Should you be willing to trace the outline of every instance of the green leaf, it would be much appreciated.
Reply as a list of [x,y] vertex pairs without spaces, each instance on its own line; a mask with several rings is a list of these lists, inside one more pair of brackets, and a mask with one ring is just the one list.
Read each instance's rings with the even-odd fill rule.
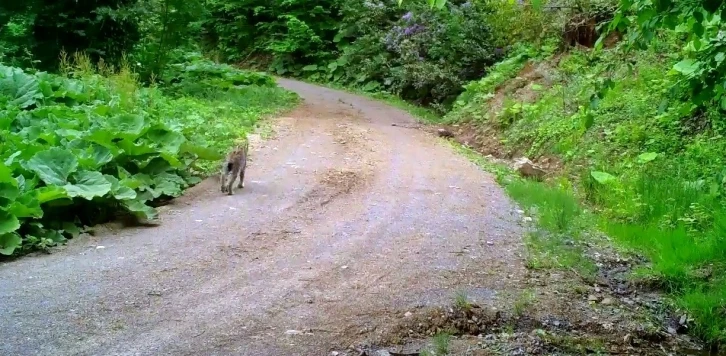
[[17,182],[16,181],[13,177],[13,173],[11,169],[8,166],[4,165],[0,165],[0,182],[8,183],[17,186]]
[[78,162],[75,156],[70,152],[61,148],[55,147],[37,153],[25,164],[26,168],[36,173],[46,184],[63,185],[67,183],[68,176],[76,170],[78,166]]
[[598,183],[603,184],[607,184],[616,181],[617,179],[616,177],[608,173],[599,171],[593,171],[592,170],[591,175]]
[[107,123],[112,132],[117,132],[118,136],[129,140],[133,140],[141,136],[146,126],[146,121],[141,115],[126,114],[124,115],[120,115],[110,118]]
[[96,144],[91,144],[91,147],[87,148],[84,152],[83,156],[79,160],[81,165],[89,169],[97,169],[112,161],[114,156],[110,149],[106,147]]
[[36,98],[43,96],[38,89],[38,81],[34,76],[24,73],[21,69],[10,67],[0,65],[0,95],[6,95],[10,97],[10,104],[18,107],[24,109],[37,103]]
[[0,210],[0,235],[8,234],[15,231],[20,228],[20,223],[17,217],[8,212]]
[[13,178],[11,182],[0,182],[0,208],[6,207],[10,205],[20,194],[20,190],[17,186],[12,184],[16,182]]
[[82,171],[75,174],[74,175],[75,184],[66,184],[64,187],[69,197],[81,197],[88,200],[105,195],[111,191],[112,184],[107,180],[105,178],[102,173],[95,171]]
[[0,254],[8,256],[12,255],[17,248],[21,247],[22,243],[22,240],[20,236],[14,233],[9,233],[7,234],[0,235]]
[[38,200],[40,204],[66,198],[68,197],[66,190],[58,186],[53,185],[49,186],[43,187],[37,189],[38,193]]
[[181,152],[191,153],[203,160],[218,160],[223,158],[224,156],[218,152],[212,149],[206,147],[200,146],[195,145],[188,142],[185,142],[181,147]]
[[123,150],[126,155],[131,156],[140,156],[155,153],[158,151],[152,147],[148,145],[142,144],[137,144],[125,139],[117,142],[117,146]]
[[81,231],[81,229],[75,224],[71,222],[64,222],[62,226],[63,226],[63,230],[64,232],[69,234],[72,238],[75,238],[80,235]]
[[187,141],[185,137],[181,133],[165,130],[154,130],[148,133],[149,139],[158,144],[161,151],[170,153],[174,154],[178,153],[180,149],[182,144]]
[[589,130],[594,124],[595,120],[594,121],[594,116],[591,112],[587,112],[582,118],[583,122],[583,126],[585,130]]
[[318,68],[318,66],[313,64],[312,65],[308,65],[302,68],[303,71],[316,71]]
[[658,155],[659,154],[652,152],[645,152],[647,153],[640,154],[638,157],[638,161],[641,163],[645,163],[650,162],[656,159]]
[[128,211],[132,213],[138,217],[143,218],[149,220],[153,220],[158,216],[158,212],[153,208],[149,206],[138,200],[134,199],[135,200],[131,200],[123,201],[122,204]]
[[38,198],[38,190],[32,190],[26,192],[10,205],[7,211],[19,218],[39,218],[43,217],[43,211],[40,205],[40,202]]
[[673,69],[685,75],[690,76],[694,74],[700,67],[700,62],[689,59],[685,59],[673,65]]
[[121,200],[126,200],[135,199],[137,195],[136,191],[129,187],[125,185],[115,177],[110,175],[104,175],[107,181],[109,181],[112,185],[111,189],[111,193],[116,199]]

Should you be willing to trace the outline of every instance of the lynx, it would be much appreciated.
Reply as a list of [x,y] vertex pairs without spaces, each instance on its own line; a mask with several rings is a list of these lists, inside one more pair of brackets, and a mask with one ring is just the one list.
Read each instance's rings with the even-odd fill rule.
[[238,146],[228,154],[221,168],[221,191],[225,192],[229,195],[234,195],[233,189],[234,183],[238,175],[240,180],[236,188],[244,188],[244,176],[247,163],[248,149],[249,144],[246,140],[243,144]]

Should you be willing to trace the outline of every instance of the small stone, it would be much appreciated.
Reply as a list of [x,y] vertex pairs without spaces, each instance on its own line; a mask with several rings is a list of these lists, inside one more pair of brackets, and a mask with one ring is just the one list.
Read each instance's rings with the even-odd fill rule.
[[96,249],[103,249],[106,247],[104,246],[96,246]]
[[523,221],[526,222],[532,222],[533,220],[533,218],[528,216],[524,216],[526,217],[523,217]]
[[386,350],[378,350],[376,354],[378,356],[391,356],[390,352]]
[[514,165],[514,169],[522,176],[527,178],[531,177],[536,178],[541,178],[547,173],[532,162],[532,161],[525,157],[523,157],[515,161]]
[[405,313],[404,316],[404,317],[408,318],[412,316],[414,314],[409,311]]
[[302,331],[296,330],[288,330],[284,333],[287,335],[298,335],[302,334]]
[[486,241],[486,244],[490,246],[494,245],[495,244],[491,241]]
[[686,325],[687,321],[687,315],[683,315],[680,317],[679,324],[682,325]]
[[678,332],[677,331],[676,329],[672,327],[668,327],[667,330],[668,333],[674,335]]
[[340,355],[340,353],[336,351],[333,351],[329,354],[332,356],[336,356]]
[[596,302],[600,299],[597,296],[593,295],[589,295],[588,297],[588,301],[591,301]]
[[437,130],[437,132],[439,137],[445,137],[447,138],[455,136],[449,131],[445,129],[441,128]]
[[596,293],[600,293],[601,292],[601,288],[597,287],[595,287],[594,290]]
[[601,304],[606,305],[611,305],[615,302],[614,301],[612,298],[604,298],[601,302]]
[[349,266],[345,265],[340,268],[342,269],[347,269],[348,267]]

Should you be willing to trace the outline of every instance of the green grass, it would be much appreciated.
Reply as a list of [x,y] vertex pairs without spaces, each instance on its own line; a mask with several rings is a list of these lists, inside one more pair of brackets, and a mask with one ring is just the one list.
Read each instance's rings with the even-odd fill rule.
[[[217,152],[224,153],[237,141],[245,139],[247,134],[257,129],[263,134],[269,134],[269,127],[263,126],[262,118],[273,116],[296,106],[299,102],[299,97],[295,94],[278,87],[268,87],[250,86],[233,92],[207,93],[198,97],[184,96],[175,100],[170,110],[183,117],[186,124],[197,129],[194,133],[198,140]],[[202,162],[197,166],[206,174],[215,170],[218,162]]]
[[450,345],[451,335],[447,333],[443,332],[434,336],[431,341],[432,349],[420,351],[422,356],[444,356],[449,354],[449,349]]
[[[614,50],[597,55],[575,51],[563,57],[558,66],[548,74],[553,80],[536,102],[526,102],[515,96],[507,97],[510,107],[518,106],[515,114],[505,106],[501,112],[486,113],[486,103],[491,96],[491,86],[471,87],[448,118],[477,120],[491,114],[493,122],[481,122],[499,129],[507,150],[522,152],[532,158],[545,154],[557,156],[565,164],[559,178],[546,183],[532,182],[509,176],[497,167],[495,171],[510,196],[536,220],[535,230],[526,238],[530,253],[528,264],[531,268],[566,268],[575,271],[587,280],[593,278],[598,269],[585,256],[581,243],[592,239],[588,231],[602,231],[610,237],[618,249],[626,249],[646,257],[650,262],[639,270],[659,282],[677,307],[684,308],[695,321],[695,333],[709,343],[726,344],[726,270],[726,129],[718,112],[693,112],[688,104],[680,101],[680,93],[669,90],[678,78],[666,74],[673,61],[666,45],[656,50],[636,52],[626,57]],[[590,106],[590,96],[597,88],[598,79],[607,74],[614,76],[616,85],[596,106]],[[605,72],[606,65],[633,60],[632,71],[623,64],[613,72]],[[607,172],[613,179],[598,182],[590,173],[594,171]],[[491,83],[510,75],[495,68]],[[478,109],[465,103],[478,102]]]
[[468,299],[468,297],[465,291],[459,290],[461,291],[457,291],[455,296],[454,305],[458,308],[463,310],[467,310],[471,308],[472,306]]

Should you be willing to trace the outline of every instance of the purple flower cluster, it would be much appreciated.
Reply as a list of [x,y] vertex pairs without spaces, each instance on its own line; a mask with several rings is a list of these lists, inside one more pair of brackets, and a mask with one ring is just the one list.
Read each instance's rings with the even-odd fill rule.
[[405,28],[404,31],[404,35],[408,36],[421,32],[422,32],[427,28],[424,26],[419,24],[415,24],[413,25]]
[[402,40],[406,37],[411,36],[426,30],[425,26],[421,24],[415,23],[415,18],[412,12],[408,12],[401,17],[401,20],[406,24],[393,26],[388,32],[384,38],[384,41],[387,49],[391,51],[398,51]]

